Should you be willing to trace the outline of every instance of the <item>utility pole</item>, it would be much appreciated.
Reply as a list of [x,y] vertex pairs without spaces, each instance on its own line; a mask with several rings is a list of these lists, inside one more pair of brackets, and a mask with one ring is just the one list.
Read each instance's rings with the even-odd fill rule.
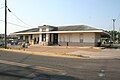
[[7,0],[5,0],[5,50],[7,47]]
[[120,42],[120,27],[119,29],[116,36],[117,40],[117,44],[118,43]]
[[112,36],[113,34],[112,40],[113,38],[113,44],[115,40],[115,20],[117,19],[112,19],[113,21],[113,33]]

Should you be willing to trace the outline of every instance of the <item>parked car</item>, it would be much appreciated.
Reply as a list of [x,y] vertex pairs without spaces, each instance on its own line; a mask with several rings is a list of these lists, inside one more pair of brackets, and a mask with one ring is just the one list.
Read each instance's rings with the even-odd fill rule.
[[26,42],[25,41],[22,45],[23,48],[28,48],[26,47],[30,46],[30,44]]
[[18,45],[18,41],[11,41],[11,45]]
[[0,46],[4,46],[6,44],[4,42],[0,42]]

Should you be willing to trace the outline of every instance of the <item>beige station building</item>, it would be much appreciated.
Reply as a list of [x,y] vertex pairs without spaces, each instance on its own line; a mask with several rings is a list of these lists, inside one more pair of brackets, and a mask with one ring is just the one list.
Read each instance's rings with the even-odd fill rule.
[[105,31],[101,29],[97,29],[89,26],[83,25],[79,25],[63,26],[59,26],[59,27],[47,25],[42,25],[44,26],[38,26],[38,28],[34,28],[30,29],[17,32],[15,32],[15,36],[16,34],[19,38],[19,40],[27,41],[28,42],[32,45],[39,44],[37,45],[44,46],[58,45],[61,46],[97,46],[100,41],[101,38],[105,37],[109,37],[109,34],[105,32]]

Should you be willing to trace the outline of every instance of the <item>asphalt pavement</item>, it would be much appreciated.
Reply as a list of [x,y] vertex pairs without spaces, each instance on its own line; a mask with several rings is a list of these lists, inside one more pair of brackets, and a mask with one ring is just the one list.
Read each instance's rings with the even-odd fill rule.
[[120,80],[120,60],[119,58],[103,59],[105,58],[99,59],[90,59],[74,58],[56,57],[45,56],[41,55],[37,55],[20,53],[4,51],[0,50],[0,80]]

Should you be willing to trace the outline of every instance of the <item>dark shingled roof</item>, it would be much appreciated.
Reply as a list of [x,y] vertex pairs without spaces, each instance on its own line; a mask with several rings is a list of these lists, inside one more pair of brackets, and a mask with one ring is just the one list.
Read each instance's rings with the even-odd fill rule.
[[[55,27],[54,26],[55,30],[52,31],[78,31],[91,30],[99,30],[99,29],[88,26],[84,25],[72,25],[70,26],[63,26]],[[37,28],[34,28],[26,30],[16,32],[14,33],[18,33],[31,32],[39,32],[39,29],[40,28],[47,27],[50,27],[48,26],[39,26],[39,28]],[[49,26],[51,27],[53,27],[53,26]],[[58,29],[56,29],[56,28],[57,28]]]
[[31,28],[33,29],[29,29],[21,31],[16,32],[14,33],[18,33],[29,32],[38,32],[39,30],[39,28]]
[[89,26],[83,25],[74,25],[72,26],[62,26],[58,27],[58,31],[75,31],[88,30],[100,30]]

